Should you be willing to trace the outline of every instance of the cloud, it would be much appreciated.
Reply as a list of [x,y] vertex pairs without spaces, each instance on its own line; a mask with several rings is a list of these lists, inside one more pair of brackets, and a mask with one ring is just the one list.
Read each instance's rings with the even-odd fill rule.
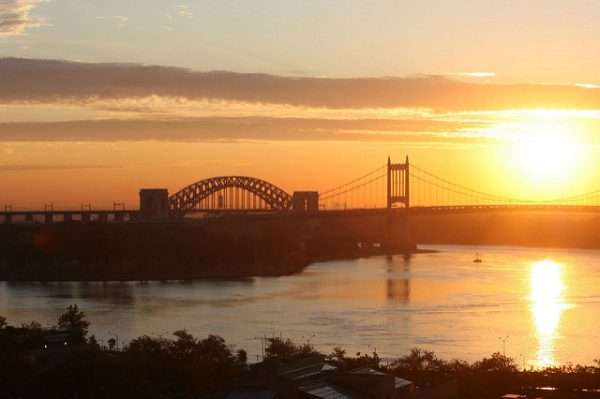
[[95,16],[96,19],[106,21],[113,21],[117,23],[117,25],[121,27],[126,25],[125,24],[129,21],[129,18],[125,16],[118,15],[115,15],[111,16]]
[[50,103],[58,101],[79,101],[93,99],[133,98],[153,96],[178,97],[191,100],[213,99],[254,103],[282,104],[301,107],[318,107],[338,109],[383,108],[413,107],[440,110],[483,110],[544,108],[557,109],[600,109],[600,92],[570,85],[523,84],[482,84],[458,81],[438,76],[424,76],[405,78],[348,78],[344,79],[328,78],[294,77],[228,72],[197,72],[181,68],[127,64],[108,64],[10,58],[0,58],[0,103]]
[[576,86],[579,87],[589,89],[599,89],[600,87],[600,85],[599,84],[587,83],[577,83]]
[[468,77],[479,78],[490,77],[494,77],[497,75],[493,72],[449,72],[451,73],[447,73],[444,75],[451,76]]
[[113,168],[118,167],[113,165],[67,165],[37,164],[12,164],[4,165],[0,164],[0,172],[19,172],[36,171],[43,170],[41,171],[60,170],[73,170],[96,169],[102,169]]
[[481,122],[461,122],[418,120],[364,119],[350,120],[245,117],[235,118],[222,117],[214,118],[210,117],[193,120],[99,120],[60,122],[26,122],[0,123],[0,142],[32,142],[69,141],[73,142],[98,141],[133,141],[148,140],[194,142],[274,141],[343,141],[428,142],[434,140],[442,140],[446,142],[483,142],[486,138],[474,131],[488,125]]
[[195,16],[194,15],[190,10],[188,5],[185,5],[181,4],[183,5],[179,5],[173,6],[176,8],[177,14],[181,17],[189,18],[193,18]]
[[31,14],[32,9],[43,0],[0,0],[0,36],[14,36],[23,34],[26,29],[43,26],[47,24],[47,19],[43,17],[33,17]]

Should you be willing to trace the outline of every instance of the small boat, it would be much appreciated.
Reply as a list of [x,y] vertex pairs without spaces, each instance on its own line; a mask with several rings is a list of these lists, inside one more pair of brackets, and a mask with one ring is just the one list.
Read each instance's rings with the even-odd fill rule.
[[475,263],[481,263],[482,261],[482,260],[479,253],[476,253],[476,256],[474,260],[472,261]]

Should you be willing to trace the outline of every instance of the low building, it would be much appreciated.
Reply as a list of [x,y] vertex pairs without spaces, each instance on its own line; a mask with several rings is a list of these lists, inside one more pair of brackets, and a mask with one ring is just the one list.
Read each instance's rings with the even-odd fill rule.
[[81,342],[74,341],[69,333],[52,328],[39,328],[17,327],[8,326],[0,331],[8,340],[13,342],[16,350],[28,356],[30,360],[45,369],[52,368],[63,361],[66,356],[84,348],[85,344]]
[[270,358],[251,366],[250,375],[239,387],[228,395],[226,399],[261,399],[265,396],[270,396],[282,399],[405,399],[414,393],[414,384],[410,381],[379,372],[369,367],[363,367],[351,370],[341,370],[336,366],[325,361],[325,356],[321,354],[312,354],[308,355],[299,355],[282,358]]

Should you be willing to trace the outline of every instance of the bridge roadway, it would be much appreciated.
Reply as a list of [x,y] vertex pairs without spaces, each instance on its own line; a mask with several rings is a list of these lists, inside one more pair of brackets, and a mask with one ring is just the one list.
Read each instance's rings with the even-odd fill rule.
[[101,222],[125,222],[132,221],[138,218],[139,210],[95,210],[91,211],[87,210],[58,210],[54,211],[44,210],[35,210],[21,211],[17,210],[15,211],[8,211],[0,214],[4,223],[23,222],[28,223],[34,223],[41,219],[46,224],[58,222],[69,222],[73,221],[88,222],[94,221]]
[[[62,210],[50,211],[40,210],[18,211],[0,212],[0,220],[5,223],[26,222],[42,222],[46,224],[60,222],[130,222],[140,220],[138,210],[96,210],[92,211],[70,210]],[[600,206],[589,205],[516,204],[514,205],[455,205],[422,207],[416,206],[409,208],[409,215],[427,215],[465,213],[517,212],[596,213],[600,212]],[[219,215],[265,217],[320,218],[383,215],[390,211],[386,208],[358,208],[354,209],[322,210],[315,213],[299,213],[287,210],[283,211],[277,210],[206,210],[194,212],[200,214]],[[391,209],[392,214],[400,215],[404,213],[404,208],[400,207]]]

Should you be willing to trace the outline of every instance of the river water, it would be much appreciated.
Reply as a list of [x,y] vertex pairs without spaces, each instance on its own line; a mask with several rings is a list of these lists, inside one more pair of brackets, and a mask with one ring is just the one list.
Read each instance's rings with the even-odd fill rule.
[[[458,358],[473,361],[497,351],[512,357],[521,365],[537,367],[570,362],[591,365],[600,352],[595,350],[600,341],[600,251],[541,249],[506,247],[420,246],[441,252],[411,256],[377,257],[316,263],[294,276],[227,281],[164,282],[18,283],[0,282],[0,312],[13,325],[36,320],[45,325],[53,325],[69,303],[77,303],[91,322],[90,333],[104,340],[118,335],[120,344],[142,334],[162,336],[184,328],[198,336],[214,333],[222,336],[236,348],[246,348],[252,361],[261,353],[262,337],[281,336],[302,343],[308,341],[327,354],[335,346],[345,347],[348,353],[376,351],[385,360],[405,354],[411,347],[423,347],[446,359]],[[475,253],[481,253],[482,263],[473,263]]]

